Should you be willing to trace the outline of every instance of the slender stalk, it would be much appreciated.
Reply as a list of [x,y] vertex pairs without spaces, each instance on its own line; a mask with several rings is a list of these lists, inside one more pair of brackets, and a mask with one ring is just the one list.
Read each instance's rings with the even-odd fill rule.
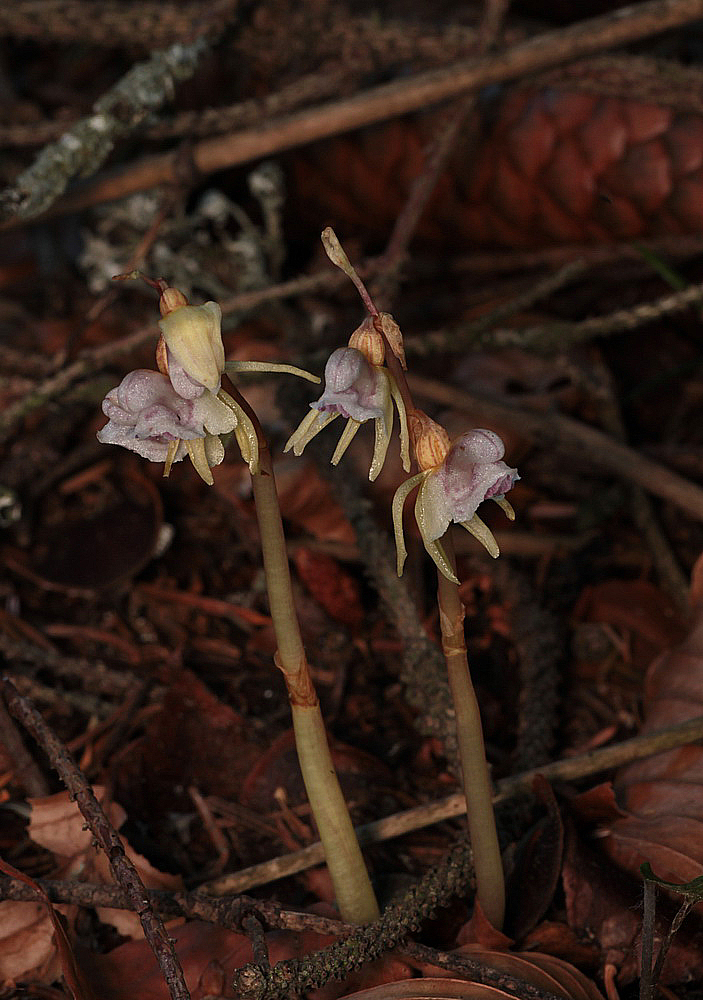
[[[504,917],[505,901],[504,876],[492,802],[493,795],[485,753],[480,714],[469,670],[463,625],[464,609],[457,585],[438,572],[438,600],[443,652],[446,659],[449,681],[455,707],[457,735],[467,810],[467,817],[475,870],[477,899],[487,917],[497,929],[501,929]],[[449,532],[444,537],[442,543],[453,569],[455,565],[453,547]]]
[[318,829],[342,918],[349,923],[370,923],[379,917],[379,909],[333,764],[318,700],[307,661],[294,605],[288,561],[277,493],[268,449],[262,447],[260,455],[260,472],[251,476],[259,526],[270,608],[278,647],[275,660],[284,675],[290,700],[298,757],[309,801]]

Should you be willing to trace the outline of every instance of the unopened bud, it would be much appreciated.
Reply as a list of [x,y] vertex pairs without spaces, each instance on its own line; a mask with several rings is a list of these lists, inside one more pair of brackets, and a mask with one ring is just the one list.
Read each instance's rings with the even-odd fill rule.
[[349,338],[348,346],[361,352],[369,363],[373,365],[382,365],[385,358],[385,345],[382,336],[375,327],[373,317],[368,316]]
[[413,441],[416,460],[420,471],[426,471],[440,465],[444,460],[450,449],[450,440],[447,430],[420,410],[415,410],[409,417],[410,433]]
[[162,316],[166,316],[175,310],[188,304],[186,297],[180,290],[172,287],[166,287],[162,293],[159,302],[159,306]]

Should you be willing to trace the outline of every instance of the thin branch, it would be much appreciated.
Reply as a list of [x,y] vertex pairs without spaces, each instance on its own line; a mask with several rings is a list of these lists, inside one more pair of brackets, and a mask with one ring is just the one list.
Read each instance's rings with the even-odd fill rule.
[[[633,42],[703,17],[703,0],[649,0],[530,39],[499,53],[458,63],[373,88],[352,97],[267,122],[260,126],[198,143],[192,148],[192,163],[197,173],[204,175],[415,111],[477,89],[517,78],[617,46]],[[158,185],[178,182],[179,153],[175,151],[148,157],[107,176],[101,176],[53,206],[57,212],[76,211],[91,205],[120,198]]]
[[[529,288],[474,320],[449,329],[436,331],[417,337],[410,338],[405,341],[406,352],[410,355],[425,355],[433,351],[456,351],[469,346],[481,345],[485,342],[498,346],[495,342],[497,335],[495,325],[518,313],[530,309],[538,302],[549,297],[560,289],[572,283],[584,275],[588,269],[587,260],[579,259],[565,264],[556,271],[537,281],[532,281]],[[517,342],[521,334],[526,331],[515,330],[514,334]]]
[[545,415],[501,403],[419,376],[412,376],[409,380],[415,395],[454,407],[473,415],[482,424],[510,427],[522,436],[538,441],[542,444],[568,454],[578,453],[581,458],[626,480],[644,487],[648,492],[673,503],[699,520],[703,520],[703,488],[693,483],[597,430],[572,418],[556,413]]
[[[111,152],[117,140],[134,129],[152,112],[158,108],[171,96],[176,84],[192,77],[201,58],[210,46],[212,40],[202,33],[196,40],[186,45],[179,42],[166,49],[154,51],[148,60],[136,64],[94,104],[90,115],[74,125],[55,143],[45,147],[31,166],[21,174],[13,186],[0,193],[0,215],[12,219],[28,219],[44,213],[61,196],[72,178],[91,174],[100,168]],[[205,19],[211,29],[214,13]]]
[[151,907],[144,886],[136,869],[127,856],[121,840],[113,828],[87,780],[75,763],[72,757],[28,699],[22,697],[8,678],[2,680],[2,692],[9,710],[32,736],[44,751],[83,815],[94,837],[106,855],[114,878],[122,888],[130,902],[130,907],[139,917],[145,936],[153,951],[168,987],[172,1000],[190,1000],[182,969],[173,944],[161,920]]
[[[470,337],[473,344],[489,344],[495,347],[516,345],[549,353],[556,349],[563,350],[574,344],[595,338],[634,330],[645,325],[665,318],[703,301],[703,283],[699,283],[666,295],[656,300],[581,321],[572,323],[547,323],[521,329],[494,329],[481,336]],[[465,329],[459,329],[458,335],[467,339]]]
[[[679,725],[640,735],[626,741],[529,770],[498,781],[494,803],[502,802],[530,789],[535,776],[541,775],[550,782],[575,780],[690,743],[703,740],[703,715]],[[466,804],[463,793],[456,793],[438,801],[410,809],[356,828],[357,837],[362,846],[396,837],[465,814]],[[238,893],[312,867],[325,861],[322,845],[318,842],[301,850],[208,882],[200,889],[217,894]]]

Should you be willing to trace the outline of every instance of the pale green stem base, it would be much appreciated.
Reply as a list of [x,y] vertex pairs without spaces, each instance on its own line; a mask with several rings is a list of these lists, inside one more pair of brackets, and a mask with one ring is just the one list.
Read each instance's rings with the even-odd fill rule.
[[251,476],[260,532],[270,609],[278,648],[276,663],[284,674],[291,704],[298,757],[311,808],[325,852],[326,859],[342,918],[349,923],[370,923],[379,917],[379,909],[363,858],[332,762],[321,712],[305,655],[293,598],[287,554],[274,478],[268,452],[261,450],[260,473]]
[[[438,595],[442,643],[447,664],[449,681],[455,708],[457,734],[467,808],[467,817],[475,870],[477,899],[486,916],[497,929],[502,929],[505,906],[505,892],[504,875],[494,816],[491,785],[486,757],[479,709],[469,671],[463,626],[464,610],[457,585],[438,572]],[[443,540],[445,551],[454,567],[453,547],[448,533]]]

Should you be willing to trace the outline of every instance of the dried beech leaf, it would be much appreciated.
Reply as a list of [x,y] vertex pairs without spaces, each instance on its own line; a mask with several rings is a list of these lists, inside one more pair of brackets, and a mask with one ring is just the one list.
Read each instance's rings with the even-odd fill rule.
[[[93,846],[93,838],[76,803],[69,798],[68,792],[64,791],[48,797],[30,800],[31,808],[29,838],[53,852],[64,876],[68,874],[99,883],[114,883],[107,857]],[[134,850],[125,839],[121,837],[125,852],[134,865],[147,888],[177,890],[183,887],[181,877],[160,872],[151,865],[148,860]],[[112,924],[125,937],[143,937],[143,931],[139,917],[132,911],[98,907],[98,914],[104,922]],[[126,819],[126,813],[117,803],[111,802],[105,807],[108,818],[115,829],[119,829]],[[103,786],[94,786],[93,790],[101,804],[105,794]]]
[[389,983],[346,995],[341,1000],[506,1000],[511,996],[503,991],[486,985],[448,978],[423,978]]
[[591,1000],[603,1000],[602,996],[595,986],[578,970],[565,961],[549,956],[531,952],[516,953],[512,952],[485,951],[474,946],[463,946],[458,951],[468,954],[473,958],[490,967],[530,983],[547,992],[575,1000],[584,1000],[584,994]]
[[[28,833],[31,839],[63,860],[94,852],[93,844],[93,836],[75,802],[71,800],[66,790],[47,797],[28,799],[31,809]],[[110,822],[117,830],[125,821],[127,813],[116,803],[112,802],[105,809]],[[104,787],[96,785],[93,790],[99,802],[103,804],[105,793]]]
[[[614,784],[618,802],[627,814],[614,819],[601,830],[603,847],[615,862],[638,877],[641,863],[649,861],[656,875],[671,882],[685,882],[703,874],[703,747],[686,746],[625,766],[618,771]],[[657,658],[650,667],[646,678],[643,733],[703,715],[703,603],[700,586],[701,564],[700,558],[694,570],[694,604],[692,625],[686,638],[677,646]]]
[[35,982],[52,983],[59,971],[59,962],[54,940],[54,929],[46,907],[40,903],[1,901],[0,906],[0,979],[14,982],[26,980]]
[[30,903],[7,901],[0,904],[0,978],[13,980],[27,978],[34,982],[52,983],[58,976],[58,965],[74,1000],[95,1000],[78,966],[60,914],[51,902],[44,889],[28,876],[0,858],[0,870],[9,877],[19,879],[34,890],[40,902]]

